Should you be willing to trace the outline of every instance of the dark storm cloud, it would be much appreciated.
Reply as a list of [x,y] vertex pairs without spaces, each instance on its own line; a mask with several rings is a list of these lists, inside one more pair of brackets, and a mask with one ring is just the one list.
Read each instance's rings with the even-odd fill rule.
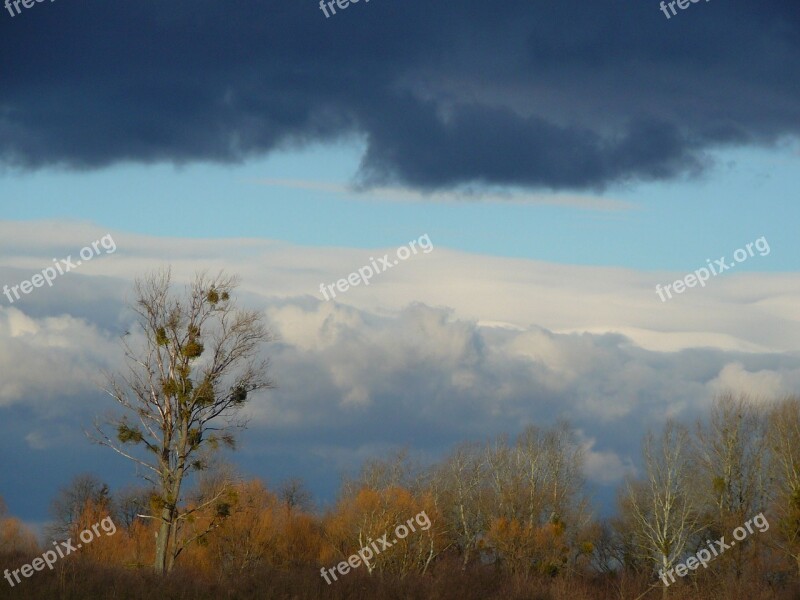
[[358,179],[367,183],[400,182],[427,190],[479,183],[578,189],[627,180],[662,179],[699,171],[708,162],[703,151],[725,144],[766,144],[800,129],[800,92],[796,75],[800,49],[800,13],[795,2],[698,2],[667,20],[655,1],[475,2],[433,3],[416,0],[362,0],[326,19],[315,0],[211,2],[110,2],[65,0],[34,5],[13,18],[5,11],[0,19],[0,160],[7,165],[30,168],[58,165],[93,169],[126,160],[146,162],[234,161],[293,145],[357,135],[368,143]]

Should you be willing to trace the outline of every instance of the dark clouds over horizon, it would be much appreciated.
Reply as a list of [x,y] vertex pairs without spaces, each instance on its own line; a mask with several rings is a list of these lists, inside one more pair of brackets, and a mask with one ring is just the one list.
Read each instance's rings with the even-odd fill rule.
[[674,178],[700,172],[709,163],[708,152],[722,146],[769,144],[800,131],[800,91],[796,75],[800,54],[800,6],[795,2],[700,1],[667,21],[656,2],[464,2],[437,5],[413,0],[373,0],[352,5],[326,20],[315,0],[275,2],[110,2],[62,0],[37,4],[13,18],[4,10],[0,23],[0,165],[31,170],[55,165],[75,169],[100,168],[124,161],[146,162],[237,161],[297,145],[346,139],[363,140],[366,149],[357,179],[364,183],[398,183],[426,190],[481,184],[560,189],[598,189],[613,183]]

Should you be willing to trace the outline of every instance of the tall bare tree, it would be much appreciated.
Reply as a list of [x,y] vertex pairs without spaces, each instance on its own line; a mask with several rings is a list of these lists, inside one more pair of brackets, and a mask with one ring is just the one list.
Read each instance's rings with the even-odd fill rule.
[[[766,464],[766,442],[763,417],[754,403],[746,396],[727,393],[716,398],[712,405],[708,422],[704,424],[698,424],[696,439],[696,453],[699,472],[703,477],[702,488],[706,495],[706,500],[713,508],[718,519],[723,520],[728,516],[734,516],[734,526],[764,508],[767,478],[765,470]],[[732,523],[723,523],[726,529]]]
[[510,571],[527,573],[533,570],[554,574],[573,567],[581,544],[577,541],[590,521],[583,489],[584,448],[577,442],[574,430],[563,422],[549,428],[528,426],[518,437],[513,447],[503,436],[491,444],[484,450],[487,473],[487,514],[490,525],[488,536],[498,558]]
[[487,478],[487,465],[482,447],[474,442],[459,445],[444,462],[436,468],[431,479],[431,487],[436,490],[441,512],[446,523],[448,533],[461,554],[463,571],[467,566],[477,552],[481,538],[487,527],[487,513],[484,500]]
[[698,530],[699,521],[695,498],[691,489],[690,438],[686,428],[668,420],[659,439],[650,432],[646,437],[644,445],[644,479],[634,482],[629,482],[623,504],[623,513],[629,515],[633,545],[638,558],[665,572],[674,566],[684,553],[693,536]]
[[[735,528],[766,508],[768,479],[767,445],[763,415],[750,398],[741,394],[725,393],[714,399],[707,423],[698,423],[695,444],[695,452],[698,480],[695,489],[702,498],[705,524],[711,536],[715,538]],[[756,549],[758,544],[740,544],[724,559],[732,564],[735,577],[739,579],[748,565],[754,562],[748,555]]]
[[253,392],[274,387],[267,374],[268,363],[259,356],[260,345],[272,339],[257,312],[238,308],[232,296],[238,282],[235,276],[198,274],[180,295],[174,292],[170,270],[162,270],[135,281],[135,300],[133,307],[139,327],[135,335],[123,338],[128,368],[123,374],[109,376],[106,391],[124,409],[123,415],[96,426],[97,441],[136,463],[141,476],[156,488],[149,515],[141,515],[160,522],[156,540],[155,570],[160,573],[171,570],[176,558],[188,544],[209,532],[217,523],[187,539],[179,539],[180,523],[199,510],[215,510],[221,519],[227,514],[223,490],[202,504],[186,508],[181,503],[181,490],[190,472],[206,469],[210,455],[222,444],[235,448],[234,430],[247,424],[237,416]]

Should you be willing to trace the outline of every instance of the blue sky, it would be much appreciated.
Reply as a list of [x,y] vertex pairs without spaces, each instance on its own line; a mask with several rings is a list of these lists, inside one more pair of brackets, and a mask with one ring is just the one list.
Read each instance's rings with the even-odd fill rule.
[[342,145],[281,154],[239,165],[196,164],[181,167],[126,165],[93,172],[45,170],[34,173],[6,172],[0,176],[1,217],[11,220],[57,219],[87,221],[115,229],[157,236],[201,238],[265,238],[312,246],[378,247],[418,236],[423,228],[442,245],[469,252],[573,264],[679,271],[701,267],[706,258],[717,258],[763,235],[776,250],[767,260],[747,261],[740,268],[767,272],[798,269],[798,239],[794,225],[800,218],[800,204],[794,201],[800,182],[800,155],[795,145],[786,144],[779,148],[726,151],[713,154],[715,166],[702,176],[661,183],[617,185],[595,195],[628,203],[630,208],[611,210],[479,200],[460,203],[388,200],[372,195],[341,194],[258,183],[265,180],[289,180],[350,185],[364,148]]

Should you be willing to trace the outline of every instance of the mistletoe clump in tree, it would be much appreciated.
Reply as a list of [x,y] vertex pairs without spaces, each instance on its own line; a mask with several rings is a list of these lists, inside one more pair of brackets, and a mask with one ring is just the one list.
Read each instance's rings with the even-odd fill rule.
[[[239,416],[241,409],[256,391],[274,387],[267,375],[268,362],[259,355],[260,345],[272,339],[257,312],[237,308],[232,297],[238,279],[221,273],[214,278],[199,273],[181,296],[173,293],[170,270],[165,270],[136,280],[134,309],[140,330],[124,340],[128,370],[122,374],[109,376],[107,391],[124,409],[123,414],[97,427],[97,441],[136,463],[142,476],[154,487],[150,515],[140,515],[158,520],[155,567],[158,573],[170,572],[176,558],[187,545],[208,533],[229,511],[225,486],[190,507],[181,502],[182,486],[190,472],[205,470],[210,455],[222,444],[231,448],[235,445],[234,431],[246,424]],[[215,515],[201,531],[186,535],[181,525],[194,519],[193,515],[202,509]]]

